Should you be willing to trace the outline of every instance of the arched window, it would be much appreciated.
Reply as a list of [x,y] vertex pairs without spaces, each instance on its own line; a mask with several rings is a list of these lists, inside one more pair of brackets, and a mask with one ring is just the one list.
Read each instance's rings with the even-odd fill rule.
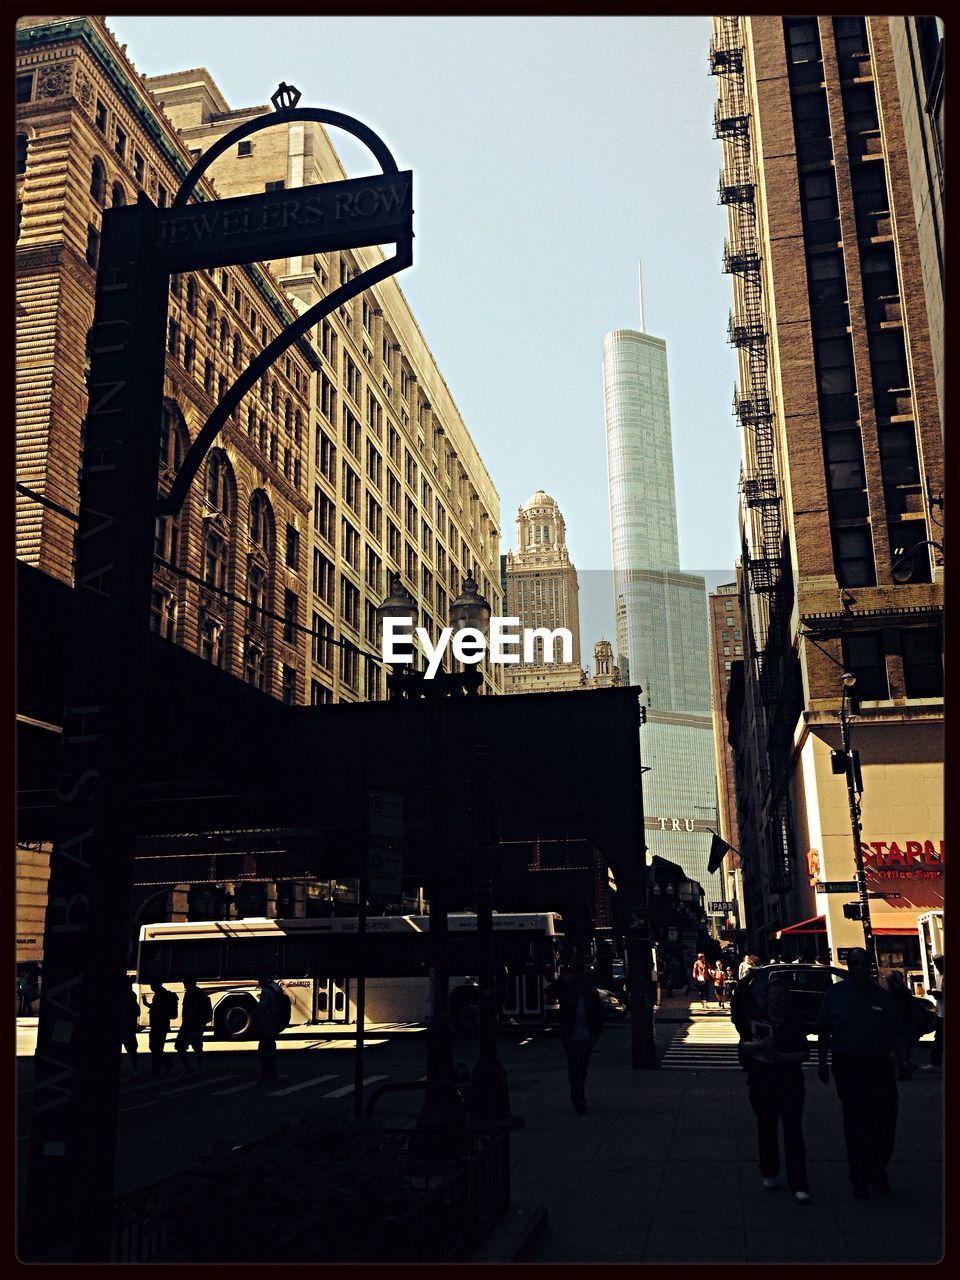
[[16,166],[15,171],[17,175],[26,173],[28,146],[28,136],[25,134],[17,134],[16,139]]
[[302,421],[301,412],[297,410],[294,416],[294,440],[297,445],[299,445],[301,441]]
[[112,207],[123,207],[126,203],[126,193],[121,183],[117,182],[113,184],[111,191],[111,203]]
[[260,547],[269,556],[271,551],[272,533],[272,514],[269,501],[263,491],[256,491],[250,500],[250,522],[249,529],[251,543]]
[[102,206],[105,200],[106,188],[106,178],[104,166],[99,157],[95,156],[91,163],[91,171],[89,191],[91,196],[98,205]]
[[216,315],[214,305],[212,301],[208,301],[206,309],[206,320],[205,329],[206,335],[210,338],[214,338],[216,330]]
[[161,419],[159,463],[160,470],[176,472],[181,464],[186,448],[186,434],[180,414],[174,406],[164,403],[162,410]]
[[249,566],[247,587],[248,617],[251,624],[262,627],[266,625],[265,612],[267,608],[267,575],[263,568],[253,563]]
[[244,681],[263,692],[265,686],[265,665],[263,651],[255,644],[248,639],[245,646],[244,665]]
[[186,311],[192,315],[196,313],[196,302],[197,298],[196,283],[192,276],[187,278],[185,298]]
[[207,531],[204,543],[203,578],[204,583],[215,590],[222,590],[226,587],[228,551],[227,541],[211,526]]
[[284,408],[284,425],[285,429],[288,433],[292,430],[293,410],[291,400],[286,397]]
[[239,368],[241,361],[241,345],[239,335],[234,335],[232,346],[232,362],[234,369]]
[[218,347],[221,352],[226,352],[227,334],[227,324],[225,319],[221,318],[219,329]]
[[270,406],[271,412],[276,413],[278,409],[278,392],[276,383],[271,384],[270,401]]
[[219,667],[223,665],[223,646],[222,642],[223,632],[222,625],[214,618],[201,611],[199,619],[199,650],[201,657]]
[[228,518],[231,514],[232,498],[232,490],[229,464],[223,453],[216,451],[210,454],[207,466],[207,475],[206,496],[209,504]]

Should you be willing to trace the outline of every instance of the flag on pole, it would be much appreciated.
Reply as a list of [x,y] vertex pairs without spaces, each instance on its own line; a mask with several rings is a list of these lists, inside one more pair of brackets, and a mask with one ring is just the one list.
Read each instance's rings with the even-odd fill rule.
[[732,851],[732,847],[714,832],[713,835],[707,870],[711,874],[716,872],[721,865],[723,858],[727,852]]

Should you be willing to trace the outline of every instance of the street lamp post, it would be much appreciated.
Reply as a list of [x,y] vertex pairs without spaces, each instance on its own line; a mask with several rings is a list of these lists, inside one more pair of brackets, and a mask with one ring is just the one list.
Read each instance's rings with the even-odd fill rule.
[[842,750],[842,759],[839,763],[845,773],[847,788],[860,919],[863,931],[865,949],[869,957],[874,973],[878,974],[878,963],[870,916],[869,901],[861,843],[860,802],[862,787],[858,753],[852,750],[849,720],[847,712],[847,699],[849,691],[856,685],[856,675],[845,671],[841,677],[841,696],[840,719]]

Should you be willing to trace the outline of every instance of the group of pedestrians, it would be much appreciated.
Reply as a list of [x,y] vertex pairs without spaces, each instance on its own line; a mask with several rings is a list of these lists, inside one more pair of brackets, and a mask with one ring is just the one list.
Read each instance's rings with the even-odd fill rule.
[[[815,1028],[818,1035],[818,1078],[827,1086],[832,1076],[841,1105],[849,1176],[855,1198],[891,1192],[888,1169],[893,1150],[898,1110],[897,1068],[909,1060],[906,1047],[908,1031],[897,997],[875,981],[867,951],[856,947],[847,954],[847,975],[825,991]],[[757,1120],[760,1171],[764,1188],[775,1189],[780,1168],[778,1130],[782,1126],[787,1185],[799,1204],[810,1204],[802,1123],[804,1100],[803,1062],[808,1058],[807,1027],[789,1008],[789,984],[774,973],[768,978],[764,1016],[742,1028],[741,1060],[746,1070],[751,1105]],[[938,995],[938,1012],[942,1029],[943,994],[942,981]],[[938,973],[943,974],[942,957],[937,958]]]
[[[143,997],[148,1010],[148,1042],[151,1059],[151,1075],[155,1079],[168,1075],[173,1065],[166,1048],[172,1024],[180,1011],[180,1024],[174,1044],[184,1076],[202,1076],[204,1034],[214,1015],[209,993],[200,989],[195,978],[185,976],[182,1008],[176,995],[161,982],[150,983],[151,997]],[[277,981],[265,975],[258,979],[260,990],[257,1011],[258,1053],[262,1083],[273,1084],[278,1081],[277,1056],[277,1036],[289,1025],[291,1008],[289,998]],[[128,977],[124,994],[121,1044],[130,1059],[130,1080],[139,1080],[137,1034],[139,1015],[139,1002],[133,979]]]
[[726,1001],[737,983],[731,967],[719,959],[715,963],[707,962],[704,953],[698,953],[691,970],[691,988],[701,1001],[701,1008],[707,1008],[710,995],[714,995],[718,1007],[722,1009],[726,1007]]

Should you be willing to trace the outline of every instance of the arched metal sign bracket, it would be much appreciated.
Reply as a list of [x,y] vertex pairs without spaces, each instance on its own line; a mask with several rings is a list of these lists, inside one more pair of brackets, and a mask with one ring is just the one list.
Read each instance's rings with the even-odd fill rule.
[[[395,179],[407,179],[399,194],[391,193],[395,204],[403,204],[406,221],[402,234],[396,234],[397,251],[394,256],[360,273],[311,307],[272,340],[233,383],[199,431],[179,469],[168,494],[157,501],[158,514],[175,515],[180,511],[190,486],[216,436],[241,401],[275,360],[304,334],[346,301],[408,266],[413,262],[412,201],[412,174],[401,175],[389,149],[373,131],[350,116],[321,108],[282,108],[242,124],[223,137],[201,156],[185,178],[170,209],[160,214],[181,215],[199,179],[213,161],[240,140],[263,129],[300,120],[315,121],[344,129],[366,145],[380,165],[383,175]],[[323,193],[325,187],[341,187],[349,184],[325,184],[283,192],[289,205],[295,200],[303,204]],[[379,243],[375,240],[357,241],[356,233],[341,247],[358,247],[359,243]],[[218,201],[198,206],[205,215],[216,209]],[[284,256],[282,236],[278,236],[278,251],[274,256]],[[281,85],[275,100],[289,87]]]

